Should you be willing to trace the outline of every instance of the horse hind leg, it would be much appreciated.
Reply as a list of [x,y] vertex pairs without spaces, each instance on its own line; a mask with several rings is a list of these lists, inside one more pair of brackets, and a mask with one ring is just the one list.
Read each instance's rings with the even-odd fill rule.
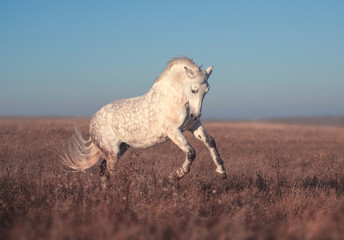
[[113,154],[110,154],[108,162],[108,166],[107,168],[112,175],[115,173],[119,160],[128,149],[130,146],[127,144],[123,142],[119,144],[115,147]]
[[116,166],[119,159],[119,154],[104,154],[103,151],[101,155],[103,159],[103,160],[100,165],[100,174],[99,172],[101,183],[101,187],[102,189],[106,189],[110,184],[110,179],[113,178],[115,171],[115,166]]
[[127,151],[130,146],[129,145],[125,143],[120,143],[122,144],[116,144],[116,146],[113,146],[113,148],[111,152],[107,152],[103,149],[101,155],[103,159],[101,163],[100,168],[100,176],[102,184],[102,188],[106,188],[107,182],[109,182],[110,178],[114,176],[120,157]]

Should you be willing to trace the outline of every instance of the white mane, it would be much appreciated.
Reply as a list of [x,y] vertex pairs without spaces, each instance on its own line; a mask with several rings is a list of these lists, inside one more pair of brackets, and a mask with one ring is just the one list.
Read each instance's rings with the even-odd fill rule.
[[200,67],[195,64],[192,59],[185,57],[176,57],[178,58],[174,58],[169,61],[166,68],[154,82],[158,82],[163,78],[170,72],[172,68],[176,66],[187,67],[190,69],[193,69],[200,70]]

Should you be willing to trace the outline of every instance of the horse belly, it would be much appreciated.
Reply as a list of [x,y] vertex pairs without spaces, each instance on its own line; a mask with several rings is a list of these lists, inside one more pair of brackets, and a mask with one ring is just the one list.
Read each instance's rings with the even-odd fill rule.
[[142,148],[149,147],[167,140],[169,140],[156,118],[157,116],[156,110],[151,102],[144,101],[145,99],[141,97],[137,97],[137,98],[118,100],[111,103],[105,106],[96,113],[95,119],[99,125],[100,124],[110,125],[116,137],[120,142],[124,142],[133,147]]
[[198,120],[194,120],[187,118],[181,126],[180,128],[183,133],[186,129],[187,130],[190,129],[197,121]]
[[153,146],[160,143],[164,142],[168,140],[168,136],[164,136],[160,135],[162,136],[147,136],[135,138],[126,139],[126,143],[135,148],[145,148]]
[[124,111],[119,111],[114,113],[115,117],[112,123],[113,128],[120,140],[133,147],[142,148],[149,147],[167,140],[167,136],[163,132],[161,128],[155,118],[156,114],[148,109],[144,107],[135,106]]

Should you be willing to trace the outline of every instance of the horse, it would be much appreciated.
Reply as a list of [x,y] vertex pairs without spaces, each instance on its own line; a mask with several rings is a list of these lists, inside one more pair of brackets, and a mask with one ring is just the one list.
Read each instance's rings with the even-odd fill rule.
[[222,179],[227,178],[224,163],[217,149],[214,138],[206,131],[200,120],[203,100],[205,95],[209,90],[208,80],[214,67],[210,66],[204,71],[190,59],[186,57],[178,57],[169,61],[167,67],[155,81],[151,89],[144,95],[127,99],[116,100],[102,107],[91,119],[89,127],[89,139],[85,140],[79,130],[75,126],[75,135],[62,151],[60,158],[66,166],[76,171],[83,171],[91,167],[102,159],[100,176],[115,174],[115,170],[119,160],[129,147],[140,148],[146,148],[170,140],[178,146],[185,154],[186,158],[181,167],[176,170],[172,176],[178,180],[190,172],[191,165],[196,156],[195,150],[191,146],[183,134],[184,131],[189,131],[207,147],[216,166],[215,173]]

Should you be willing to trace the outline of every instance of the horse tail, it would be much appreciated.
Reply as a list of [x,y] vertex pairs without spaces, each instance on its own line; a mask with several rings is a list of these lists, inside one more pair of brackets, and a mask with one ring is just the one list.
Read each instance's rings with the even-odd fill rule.
[[74,124],[75,133],[70,142],[63,147],[62,152],[59,156],[63,164],[72,169],[76,171],[82,171],[87,169],[95,165],[100,158],[100,153],[97,147],[93,143],[91,137],[87,140],[84,139],[81,133]]

